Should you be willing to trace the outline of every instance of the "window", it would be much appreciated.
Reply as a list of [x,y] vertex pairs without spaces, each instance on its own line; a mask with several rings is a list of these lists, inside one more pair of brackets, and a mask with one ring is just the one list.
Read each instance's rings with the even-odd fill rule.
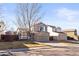
[[76,31],[75,29],[74,34],[77,35],[77,30]]
[[44,28],[42,27],[40,27],[40,31],[44,31]]
[[1,29],[1,24],[0,27]]

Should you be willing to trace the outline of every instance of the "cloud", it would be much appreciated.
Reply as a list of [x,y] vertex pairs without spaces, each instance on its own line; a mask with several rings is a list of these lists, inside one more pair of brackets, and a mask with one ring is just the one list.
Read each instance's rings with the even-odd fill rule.
[[76,22],[79,21],[79,11],[75,10],[71,10],[67,8],[63,8],[56,10],[56,13],[57,17],[66,21],[72,22]]

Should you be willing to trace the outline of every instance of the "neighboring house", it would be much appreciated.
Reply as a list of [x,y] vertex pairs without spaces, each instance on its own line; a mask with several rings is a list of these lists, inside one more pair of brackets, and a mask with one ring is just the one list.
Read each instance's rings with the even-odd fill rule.
[[17,31],[18,36],[19,34],[19,39],[27,39],[27,28],[18,28]]
[[47,32],[49,32],[49,36],[52,37],[52,40],[67,40],[67,35],[63,32],[62,31],[60,27],[57,27],[57,28],[54,26],[48,25],[47,28]]
[[14,31],[7,31],[6,30],[5,35],[16,35],[16,32]]
[[1,38],[1,34],[4,34],[4,27],[5,25],[3,21],[0,21],[0,40]]
[[27,35],[27,28],[18,28],[17,31],[18,35],[20,33],[22,35]]
[[5,34],[2,34],[1,37],[2,40],[0,41],[7,41],[5,42],[9,41],[12,42],[10,41],[14,41],[18,40],[18,34],[17,36],[15,31],[6,31]]
[[78,40],[77,30],[75,29],[66,29],[65,28],[64,33],[66,33],[68,37],[69,37],[73,40]]

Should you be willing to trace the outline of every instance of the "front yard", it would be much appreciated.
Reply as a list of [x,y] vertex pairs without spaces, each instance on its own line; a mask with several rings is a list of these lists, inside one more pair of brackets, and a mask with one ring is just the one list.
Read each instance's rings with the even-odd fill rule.
[[[10,54],[13,54],[15,56],[41,56],[39,55],[46,56],[67,56],[65,55],[70,56],[79,56],[79,45],[77,41],[77,43],[75,42],[76,43],[63,42],[64,41],[56,42],[46,42],[48,43],[44,42],[40,42],[42,43],[38,42],[24,41],[15,41],[13,42],[0,42],[0,50],[0,54],[3,54],[1,53],[3,50],[5,55],[5,53],[9,54],[9,51],[10,51]],[[14,49],[17,48],[19,49]],[[10,50],[6,50],[9,49],[10,49]]]
[[41,43],[37,42],[25,41],[16,41],[12,42],[0,42],[0,50],[3,49],[7,49],[20,48],[26,48],[39,47],[44,46],[48,46],[48,45]]
[[[48,42],[48,43],[43,43],[43,42],[32,42],[32,41],[13,41],[13,42],[0,42],[0,50],[2,50],[2,49],[13,49],[13,48],[34,48],[34,47],[43,47],[43,46],[53,47],[54,46],[54,43],[55,43],[55,45],[60,45],[60,46],[76,46],[79,45],[78,43],[79,43],[79,42],[76,43],[76,42],[75,43],[70,43],[70,42],[63,42],[62,40],[61,42],[56,42],[56,43],[55,42],[51,42],[52,43]],[[49,43],[49,44],[48,44]]]
[[29,51],[21,52],[20,53],[16,52],[15,55],[20,56],[22,55],[23,57],[23,55],[28,56],[79,56],[79,46],[78,42],[72,43],[68,42],[64,42],[62,41],[60,42],[55,42],[43,43],[41,44],[50,45],[48,46],[42,46],[41,48],[31,49]]

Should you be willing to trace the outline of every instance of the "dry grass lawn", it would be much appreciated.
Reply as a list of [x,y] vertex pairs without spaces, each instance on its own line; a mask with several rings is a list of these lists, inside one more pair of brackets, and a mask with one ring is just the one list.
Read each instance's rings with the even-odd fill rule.
[[[47,46],[50,47],[54,47],[45,43],[36,42],[26,41],[15,41],[13,42],[0,42],[0,51],[2,49],[6,49],[19,48],[26,48],[39,47]],[[66,42],[61,41],[56,43],[60,43],[58,44],[65,46],[72,46],[79,45],[79,44],[75,44],[67,42]]]
[[12,42],[0,42],[0,50],[2,49],[6,49],[19,48],[28,48],[35,47],[46,46],[45,44],[36,42],[26,41],[16,41]]

